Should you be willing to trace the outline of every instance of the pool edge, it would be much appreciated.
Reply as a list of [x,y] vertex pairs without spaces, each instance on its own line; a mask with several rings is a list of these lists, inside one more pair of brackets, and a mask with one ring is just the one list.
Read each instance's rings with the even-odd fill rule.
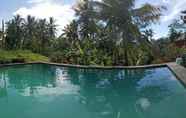
[[167,67],[175,76],[186,88],[186,68],[183,67],[179,65],[174,62],[169,63],[157,64],[146,65],[138,66],[95,66],[85,65],[81,65],[65,64],[58,63],[44,62],[30,62],[28,63],[16,63],[4,64],[0,64],[0,67],[5,67],[10,66],[21,65],[38,64],[44,64],[56,66],[69,67],[73,68],[90,69],[141,69],[156,68]]
[[165,64],[153,64],[149,65],[135,66],[102,66],[88,65],[80,65],[66,64],[56,63],[44,62],[40,62],[41,64],[45,64],[58,66],[69,67],[75,68],[90,69],[137,69],[150,68],[165,67],[167,66],[166,62]]
[[153,64],[149,65],[135,66],[103,66],[87,65],[82,65],[66,64],[59,63],[43,62],[31,62],[27,63],[16,63],[4,64],[0,64],[0,67],[12,66],[17,65],[21,65],[36,64],[44,64],[57,66],[70,67],[75,68],[94,69],[137,69],[154,68],[163,67],[167,67],[167,64],[166,63],[162,64]]
[[186,86],[186,68],[185,68],[182,66],[175,63],[168,63],[166,64],[169,69],[176,77],[184,86],[185,88]]

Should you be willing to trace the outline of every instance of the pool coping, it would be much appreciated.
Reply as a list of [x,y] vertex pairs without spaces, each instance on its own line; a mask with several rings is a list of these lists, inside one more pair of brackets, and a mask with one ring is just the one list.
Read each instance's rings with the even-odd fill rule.
[[67,67],[87,69],[134,69],[149,68],[153,68],[162,67],[166,67],[167,65],[166,63],[162,64],[153,64],[149,65],[133,66],[105,66],[89,65],[82,65],[66,64],[60,63],[44,62],[27,62],[25,63],[14,63],[4,64],[0,64],[0,67],[10,66],[19,65],[35,64],[45,64],[59,66]]
[[153,64],[149,65],[135,66],[104,66],[88,65],[82,65],[66,64],[60,63],[44,62],[29,62],[27,63],[14,63],[4,64],[0,64],[0,67],[10,66],[19,65],[35,64],[42,64],[53,65],[57,66],[70,67],[75,68],[90,69],[134,69],[149,68],[153,68],[162,67],[166,67],[167,65],[166,63],[162,64]]
[[75,68],[90,69],[135,69],[150,68],[164,67],[168,66],[165,64],[153,64],[149,65],[135,66],[104,66],[90,65],[81,65],[67,64],[56,63],[46,62],[40,62],[38,63],[45,64],[58,66],[69,67]]
[[85,65],[81,65],[65,64],[58,63],[46,62],[31,62],[27,63],[16,63],[4,64],[0,64],[0,67],[12,66],[16,65],[20,65],[37,64],[44,64],[57,66],[68,67],[74,68],[87,69],[141,69],[156,68],[165,67],[169,68],[170,72],[171,70],[172,72],[181,83],[186,87],[186,68],[183,67],[179,65],[174,62],[159,64],[144,65],[140,66],[101,66]]
[[186,68],[182,66],[175,63],[167,63],[167,66],[176,77],[184,86],[185,88],[186,86]]

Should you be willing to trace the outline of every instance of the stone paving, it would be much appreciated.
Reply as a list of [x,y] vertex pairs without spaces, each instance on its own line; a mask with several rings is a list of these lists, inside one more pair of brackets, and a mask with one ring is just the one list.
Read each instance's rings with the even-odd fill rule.
[[179,65],[175,63],[167,63],[168,68],[174,73],[178,80],[179,79],[184,85],[185,87],[186,85],[186,68],[184,68],[184,67]]

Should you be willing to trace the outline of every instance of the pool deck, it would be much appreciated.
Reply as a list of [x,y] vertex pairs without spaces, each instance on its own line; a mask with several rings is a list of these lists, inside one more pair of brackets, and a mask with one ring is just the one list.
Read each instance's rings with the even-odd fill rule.
[[186,68],[183,67],[173,62],[172,63],[156,64],[149,65],[137,66],[98,66],[90,65],[84,66],[86,65],[81,65],[65,64],[56,63],[46,62],[33,62],[29,63],[18,63],[4,64],[0,64],[0,67],[12,66],[16,65],[20,65],[35,64],[45,64],[57,66],[68,67],[76,68],[87,69],[139,69],[150,68],[167,67],[170,69],[177,78],[182,83],[186,86]]
[[178,79],[179,79],[181,83],[182,81],[182,83],[186,88],[186,68],[184,68],[184,67],[179,65],[175,63],[167,63],[168,68],[173,72],[173,75],[174,73],[177,78]]

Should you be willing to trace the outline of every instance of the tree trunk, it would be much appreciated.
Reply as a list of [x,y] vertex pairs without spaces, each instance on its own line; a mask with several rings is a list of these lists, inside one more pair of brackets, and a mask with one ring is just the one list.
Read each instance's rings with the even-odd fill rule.
[[124,54],[125,58],[124,56],[125,62],[125,66],[129,66],[128,58],[128,54],[127,47],[125,44],[124,50]]
[[124,63],[125,61],[124,65],[126,66],[129,66],[128,56],[127,45],[127,38],[125,33],[123,31],[123,34],[122,39],[123,37],[122,41],[123,39],[124,52]]

